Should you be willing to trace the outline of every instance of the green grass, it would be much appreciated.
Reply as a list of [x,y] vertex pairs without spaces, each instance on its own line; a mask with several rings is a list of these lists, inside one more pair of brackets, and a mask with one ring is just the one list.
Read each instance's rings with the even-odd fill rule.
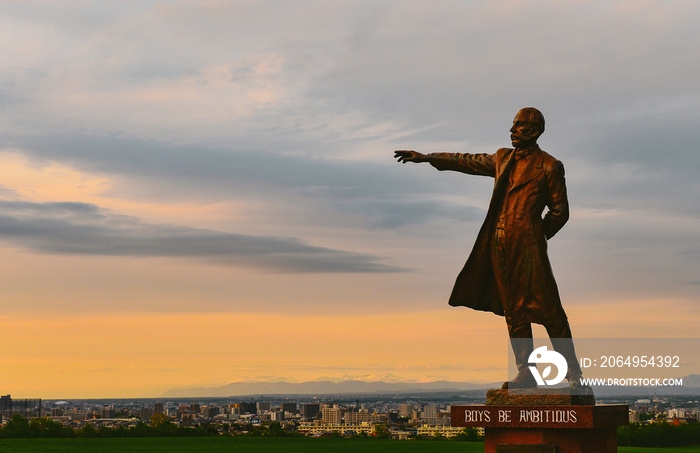
[[678,447],[670,448],[672,447],[662,448],[634,447],[618,447],[618,452],[621,453],[700,453],[700,446],[690,446],[688,447]]
[[[166,452],[170,453],[201,452],[211,453],[224,452],[240,452],[251,453],[276,451],[313,453],[318,452],[347,453],[355,452],[368,453],[483,453],[484,443],[457,442],[453,441],[406,441],[369,439],[289,438],[250,438],[210,437],[188,438],[108,438],[38,439],[0,439],[0,453],[111,453],[116,452],[139,453]],[[700,446],[673,448],[654,448],[620,447],[619,453],[700,453]]]
[[414,453],[483,453],[483,443],[474,443],[447,441],[409,441],[365,439],[301,438],[205,437],[191,438],[96,438],[86,439],[82,438],[66,439],[0,439],[0,453],[50,453],[101,453],[124,452],[135,453],[146,452],[150,453],[159,451],[171,453],[202,452],[212,453],[223,452],[240,452],[251,453],[276,451],[313,453],[318,452],[347,453],[353,452],[372,453]]

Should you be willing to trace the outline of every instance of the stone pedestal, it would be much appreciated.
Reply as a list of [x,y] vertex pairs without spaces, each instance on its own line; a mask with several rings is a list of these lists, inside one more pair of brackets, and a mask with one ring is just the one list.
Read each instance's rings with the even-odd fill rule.
[[617,427],[628,424],[628,405],[592,405],[593,395],[587,389],[574,391],[569,389],[539,390],[524,392],[509,392],[501,389],[488,391],[486,405],[452,406],[452,426],[463,427],[484,427],[486,432],[485,445],[485,453],[508,453],[512,452],[529,453],[612,453],[617,451]]

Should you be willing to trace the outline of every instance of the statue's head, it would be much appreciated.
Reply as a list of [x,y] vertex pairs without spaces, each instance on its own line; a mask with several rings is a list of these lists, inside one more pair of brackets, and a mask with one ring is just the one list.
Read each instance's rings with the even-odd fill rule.
[[545,122],[543,114],[535,108],[528,107],[520,110],[516,115],[513,121],[513,125],[510,130],[511,134],[511,140],[514,147],[519,148],[526,148],[535,144],[540,135],[545,131]]

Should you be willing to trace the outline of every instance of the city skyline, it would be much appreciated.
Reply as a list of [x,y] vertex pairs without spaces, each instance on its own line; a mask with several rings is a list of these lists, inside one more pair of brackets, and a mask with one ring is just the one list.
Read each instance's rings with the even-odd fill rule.
[[509,129],[516,111],[528,105],[542,110],[547,128],[538,143],[565,164],[572,218],[547,246],[574,338],[696,338],[698,329],[700,274],[700,186],[697,181],[700,85],[696,19],[700,6],[692,1],[539,2],[535,4],[514,1],[358,2],[47,2],[6,0],[0,7],[0,32],[6,44],[0,52],[0,264],[3,280],[0,302],[2,392],[20,398],[154,397],[171,388],[226,385],[230,382],[333,379],[495,382],[505,380],[509,353],[503,318],[447,305],[447,298],[485,216],[494,181],[394,162],[394,149],[413,149],[423,152],[489,152],[509,145]]

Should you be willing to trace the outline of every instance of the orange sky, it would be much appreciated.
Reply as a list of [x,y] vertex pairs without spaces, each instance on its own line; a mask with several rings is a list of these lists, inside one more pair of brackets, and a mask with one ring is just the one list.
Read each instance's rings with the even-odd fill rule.
[[[100,315],[11,315],[0,317],[0,326],[4,334],[3,385],[7,392],[24,397],[68,398],[157,396],[170,389],[200,386],[222,386],[231,382],[285,379],[297,382],[322,378],[358,378],[370,380],[445,380],[491,382],[501,380],[507,365],[505,330],[500,318],[447,307],[439,310],[398,313],[323,315],[200,313],[111,313]],[[637,318],[624,315],[631,306],[606,314],[613,319],[599,319],[578,309],[570,314],[579,337],[598,338],[600,332],[610,332],[611,323],[619,329],[619,337],[633,337],[650,312],[647,308],[662,305],[657,301],[642,304],[646,314]],[[694,335],[661,323],[654,328],[654,335],[668,338]],[[684,314],[678,313],[671,323],[681,323]],[[663,317],[663,309],[655,312],[657,319]],[[628,320],[624,324],[614,320],[624,317]],[[544,332],[535,330],[540,338]]]

